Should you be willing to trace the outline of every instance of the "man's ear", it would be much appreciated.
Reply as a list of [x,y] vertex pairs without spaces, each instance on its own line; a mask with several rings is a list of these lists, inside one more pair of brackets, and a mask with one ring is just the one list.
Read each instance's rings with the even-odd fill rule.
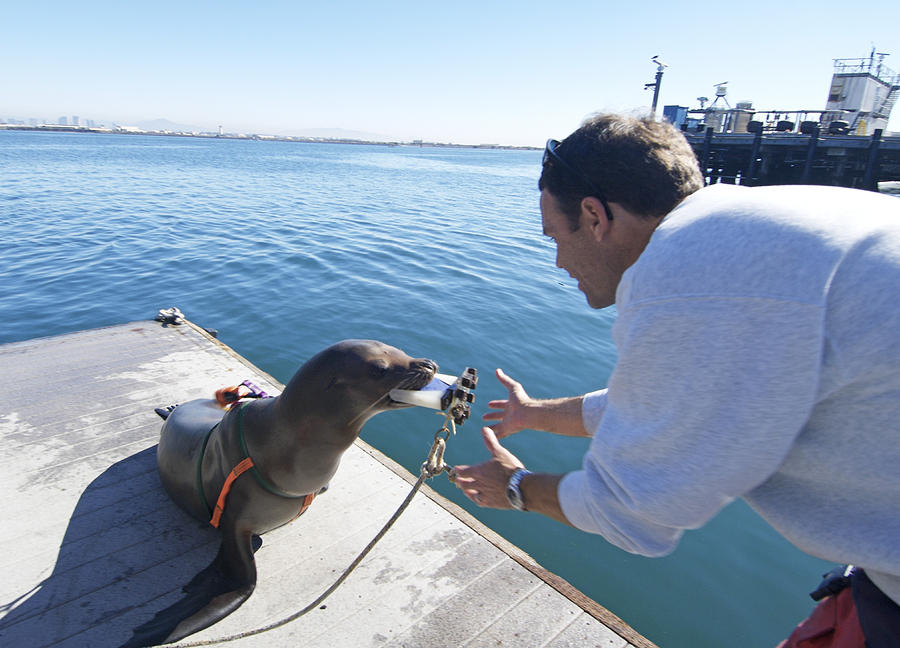
[[587,227],[598,242],[606,237],[611,225],[611,221],[607,218],[605,209],[602,202],[594,196],[587,196],[581,200],[581,227]]

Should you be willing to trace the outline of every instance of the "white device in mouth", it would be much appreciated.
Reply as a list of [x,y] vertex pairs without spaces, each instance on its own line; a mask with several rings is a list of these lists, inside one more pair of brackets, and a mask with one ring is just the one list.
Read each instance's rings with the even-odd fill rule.
[[393,400],[406,404],[440,410],[447,410],[453,417],[456,423],[460,425],[469,417],[471,405],[474,400],[474,390],[477,385],[477,370],[473,368],[467,368],[459,377],[445,374],[435,374],[431,382],[418,390],[393,389],[389,394]]
[[394,389],[390,391],[390,396],[393,400],[407,404],[439,410],[445,409],[446,405],[441,405],[448,390],[452,390],[457,381],[457,377],[445,374],[434,374],[433,380],[419,390]]

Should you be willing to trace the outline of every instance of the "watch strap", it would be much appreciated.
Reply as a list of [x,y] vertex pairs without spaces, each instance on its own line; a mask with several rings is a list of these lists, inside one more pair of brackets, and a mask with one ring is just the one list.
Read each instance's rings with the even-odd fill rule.
[[525,468],[518,468],[512,474],[509,479],[506,490],[507,498],[512,507],[518,510],[524,511],[528,510],[525,506],[524,499],[521,492],[520,485],[522,479],[527,475],[533,474]]

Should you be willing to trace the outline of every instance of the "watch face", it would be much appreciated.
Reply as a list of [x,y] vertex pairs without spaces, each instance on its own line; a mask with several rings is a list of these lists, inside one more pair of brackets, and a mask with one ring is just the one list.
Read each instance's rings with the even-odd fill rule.
[[506,490],[507,497],[511,505],[518,510],[525,510],[524,502],[520,488],[521,481],[524,476],[531,473],[524,469],[517,469],[511,477]]
[[518,489],[510,486],[507,490],[507,497],[510,502],[514,508],[518,509],[522,509],[522,500],[521,495]]

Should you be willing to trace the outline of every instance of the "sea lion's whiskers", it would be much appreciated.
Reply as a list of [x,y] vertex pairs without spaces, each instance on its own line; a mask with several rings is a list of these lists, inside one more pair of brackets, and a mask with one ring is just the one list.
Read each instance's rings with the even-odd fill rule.
[[373,409],[374,409],[387,398],[389,397],[389,392],[387,392],[363,410],[355,417],[348,421],[348,426],[353,426],[361,418],[369,413]]
[[400,389],[412,387],[414,385],[418,388],[422,387],[423,381],[419,378],[425,378],[424,383],[427,383],[433,376],[438,366],[431,361],[428,361],[428,367],[425,371],[419,370],[414,375],[409,375],[405,378],[396,386],[382,395],[364,409],[355,417],[348,422],[348,425],[353,426],[358,420],[383,403],[386,399],[390,400],[390,392],[394,389]]

